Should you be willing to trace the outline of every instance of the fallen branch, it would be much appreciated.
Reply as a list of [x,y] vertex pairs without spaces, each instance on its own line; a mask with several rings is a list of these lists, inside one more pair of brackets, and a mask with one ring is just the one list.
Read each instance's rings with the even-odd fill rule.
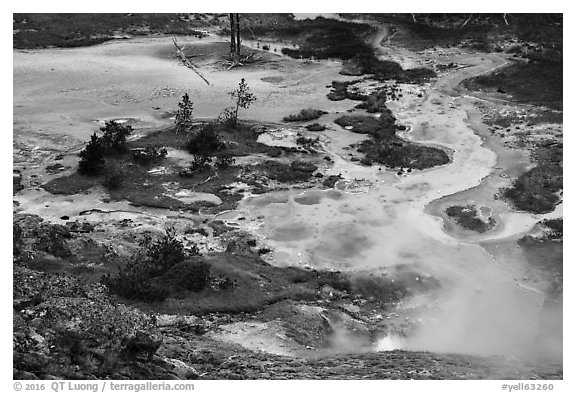
[[226,69],[229,70],[237,66],[244,66],[246,62],[250,62],[256,59],[254,53],[244,56],[233,56],[233,58],[231,61],[225,60],[224,59],[223,63],[230,66]]
[[192,70],[210,86],[210,84],[208,80],[198,71],[196,66],[190,62],[184,53],[183,48],[179,46],[175,37],[172,37],[173,41],[174,44],[177,49],[177,53],[180,57],[185,66]]
[[465,27],[469,22],[472,18],[474,14],[470,14],[470,15],[461,26],[461,28]]

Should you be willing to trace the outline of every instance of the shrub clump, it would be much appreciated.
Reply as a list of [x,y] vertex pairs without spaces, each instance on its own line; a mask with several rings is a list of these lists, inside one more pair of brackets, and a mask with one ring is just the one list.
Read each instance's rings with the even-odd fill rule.
[[221,140],[214,124],[208,124],[190,137],[185,146],[185,149],[192,154],[205,155],[224,148],[224,144]]
[[106,189],[110,191],[118,189],[122,187],[124,174],[120,172],[117,172],[113,173],[107,174],[102,183],[102,184]]
[[105,163],[104,156],[126,152],[126,142],[127,138],[132,132],[132,128],[128,125],[125,126],[114,121],[107,121],[104,126],[99,129],[103,132],[103,136],[98,137],[95,132],[91,137],[90,141],[85,148],[78,154],[81,158],[79,165],[79,172],[84,175],[94,176],[100,174],[104,167]]
[[215,163],[215,167],[220,170],[224,170],[228,168],[234,164],[236,159],[232,156],[218,156]]
[[165,147],[156,147],[148,145],[143,149],[132,149],[132,156],[133,160],[139,164],[143,164],[143,165],[158,161],[166,158],[168,152]]
[[297,122],[313,120],[318,119],[322,115],[328,113],[321,110],[309,108],[307,109],[302,109],[299,114],[294,115],[290,115],[283,118],[283,121],[288,122]]
[[186,260],[175,265],[171,268],[163,275],[162,280],[168,285],[176,289],[182,289],[196,292],[200,292],[210,284],[211,275],[210,271],[211,265],[201,259],[197,260]]
[[308,125],[307,124],[306,129],[309,131],[322,131],[326,130],[326,128],[325,126],[318,123],[313,123]]
[[72,253],[66,241],[72,237],[68,228],[62,225],[42,223],[40,226],[33,231],[33,236],[36,240],[34,245],[37,250],[44,251],[56,257],[65,258],[72,256]]
[[205,288],[209,281],[209,275],[210,265],[202,261],[196,261],[189,259],[199,255],[199,251],[195,246],[190,250],[185,250],[183,244],[176,237],[175,230],[169,229],[162,238],[154,242],[147,238],[142,251],[132,258],[121,268],[115,277],[107,275],[102,278],[103,283],[109,287],[111,291],[125,298],[152,302],[163,301],[170,295],[170,289],[185,289],[200,291]]

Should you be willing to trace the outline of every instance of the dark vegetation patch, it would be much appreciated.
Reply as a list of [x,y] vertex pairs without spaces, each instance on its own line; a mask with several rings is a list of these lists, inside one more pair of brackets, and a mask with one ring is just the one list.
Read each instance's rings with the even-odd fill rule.
[[148,145],[144,148],[136,149],[132,149],[132,157],[133,161],[139,164],[146,165],[157,162],[161,161],[166,158],[168,152],[165,147],[160,147]]
[[365,154],[365,156],[368,160],[382,164],[392,168],[424,169],[440,165],[447,164],[450,160],[448,154],[443,150],[437,148],[425,146],[403,140],[396,136],[392,137],[387,137],[380,135],[360,143],[358,151]]
[[208,21],[188,18],[185,14],[119,14],[90,13],[74,14],[40,14],[36,13],[28,14],[13,14],[13,28],[15,32],[13,36],[13,47],[19,49],[57,47],[74,47],[94,45],[113,39],[119,36],[133,36],[155,34],[203,35],[197,28],[209,25]]
[[[274,157],[284,154],[292,155],[293,151],[279,149],[257,142],[257,137],[262,129],[252,125],[239,123],[235,127],[227,122],[195,123],[187,133],[183,132],[176,133],[173,128],[151,133],[139,139],[123,143],[122,148],[109,155],[105,155],[103,149],[99,149],[96,171],[87,176],[76,172],[54,179],[42,186],[51,193],[69,195],[87,191],[96,186],[103,184],[112,200],[129,200],[133,205],[168,209],[197,211],[201,208],[215,212],[234,208],[242,197],[242,193],[231,193],[229,184],[239,180],[252,186],[254,192],[265,192],[270,179],[282,182],[302,182],[312,179],[312,174],[317,168],[314,164],[297,162],[290,165],[271,161],[266,164],[252,167],[242,167],[234,165],[235,157],[261,153]],[[214,194],[224,202],[216,207],[213,203],[201,202],[187,203],[171,196],[180,189],[188,189],[193,191]],[[174,165],[169,161],[156,171],[153,165],[162,164],[166,159],[166,148],[186,149],[193,154],[188,166]],[[315,140],[305,138],[301,140],[309,155],[314,152]],[[90,142],[99,147],[99,137],[95,136],[96,140]],[[302,152],[302,146],[297,151]]]
[[[132,297],[131,303],[145,310],[171,314],[176,313],[203,315],[213,313],[227,313],[232,314],[257,312],[269,305],[287,300],[299,301],[304,300],[314,301],[323,297],[321,289],[325,284],[344,292],[350,289],[348,278],[341,273],[299,269],[294,267],[278,268],[263,261],[255,240],[239,234],[229,242],[226,252],[189,256],[177,249],[174,254],[178,257],[169,259],[170,267],[166,269],[165,263],[160,264],[163,268],[150,265],[152,261],[148,251],[144,250],[139,263],[135,258],[125,266],[114,280],[115,284],[125,288],[131,280],[120,280],[124,271],[139,282],[144,277],[138,269],[152,270],[157,273],[155,278],[145,280],[147,286],[163,288],[164,293],[159,293],[152,290],[143,297]],[[161,254],[154,257],[167,259]],[[141,287],[137,287],[135,291],[140,291]],[[145,262],[150,259],[150,263]]]
[[270,179],[283,183],[305,182],[312,178],[312,173],[318,168],[315,164],[304,162],[295,161],[290,164],[286,164],[274,161],[267,161],[255,167],[258,170],[265,171]]
[[163,302],[173,291],[186,290],[197,292],[201,291],[210,283],[210,265],[201,258],[196,247],[185,250],[182,242],[177,239],[175,231],[169,229],[164,237],[154,242],[149,237],[143,245],[142,250],[127,261],[119,269],[116,275],[105,275],[101,281],[114,293],[126,299],[133,300],[141,300],[147,302]]
[[331,90],[326,97],[332,101],[340,101],[346,99],[356,100],[363,101],[365,98],[365,96],[350,92],[347,87],[361,81],[360,79],[352,81],[333,81]]
[[421,145],[401,139],[396,134],[397,130],[402,130],[405,126],[395,125],[395,119],[388,108],[382,111],[379,120],[373,117],[358,115],[346,116],[336,119],[335,123],[345,127],[353,127],[350,131],[370,135],[370,138],[359,143],[357,150],[365,155],[364,164],[369,165],[375,162],[394,168],[423,169],[448,163],[449,158],[446,152],[440,149]]
[[322,125],[318,123],[313,123],[308,125],[307,124],[306,129],[309,131],[322,131],[326,130],[326,126]]
[[390,23],[395,26],[392,37],[392,41],[413,50],[421,50],[433,47],[443,46],[447,47],[456,46],[461,46],[484,51],[501,51],[505,48],[501,45],[512,37],[518,40],[542,45],[546,47],[562,43],[562,14],[529,14],[525,13],[491,14],[461,14],[457,13],[441,14],[419,13],[417,14],[370,14],[371,17],[381,22]]
[[396,265],[390,275],[391,276],[360,274],[355,276],[351,281],[351,289],[353,293],[359,294],[367,300],[385,305],[396,302],[407,296],[437,289],[441,287],[440,282],[432,276],[416,272],[409,265]]
[[348,127],[351,132],[362,134],[368,134],[373,135],[377,134],[380,130],[380,123],[379,119],[370,116],[358,115],[351,115],[347,116],[338,117],[334,122],[344,128]]
[[478,217],[478,211],[475,205],[466,205],[464,206],[451,206],[446,209],[446,214],[450,217],[454,218],[458,224],[467,229],[482,233],[494,227],[496,221],[491,217],[486,221]]
[[[524,57],[527,62],[521,61],[491,74],[479,76],[464,82],[466,87],[473,90],[488,89],[511,95],[517,102],[529,104],[542,105],[558,109],[562,109],[563,39],[563,14],[373,14],[372,18],[399,26],[391,40],[416,50],[440,46],[462,46],[484,51],[506,51]],[[517,44],[513,46],[505,44],[511,40]]]
[[306,149],[311,150],[317,147],[318,147],[319,140],[318,136],[317,138],[308,138],[303,136],[299,136],[296,140],[296,144]]
[[197,154],[208,155],[225,147],[223,142],[222,142],[214,124],[210,123],[196,132],[193,132],[186,144],[186,149],[192,154]]
[[529,211],[534,213],[541,214],[553,211],[560,198],[556,193],[562,189],[563,185],[562,168],[558,166],[542,165],[534,168],[520,176],[514,183],[512,187],[505,190],[504,196],[513,202],[515,207],[521,210]]
[[288,122],[300,122],[314,120],[318,119],[322,115],[328,113],[317,109],[309,108],[307,109],[302,109],[299,114],[294,115],[290,115],[283,118],[283,121]]
[[15,194],[25,188],[25,186],[21,183],[23,182],[23,178],[22,174],[20,170],[13,169],[13,194]]
[[[459,14],[415,14],[416,23],[410,14],[394,14],[389,16],[382,16],[392,22],[398,24],[403,29],[393,36],[392,40],[400,43],[404,46],[413,50],[420,50],[440,46],[449,47],[463,44],[474,49],[487,51],[491,49],[488,40],[488,34],[494,27],[497,18],[486,20],[481,16],[477,17],[470,23],[463,25],[469,15]],[[501,23],[505,23],[500,14]]]
[[514,125],[526,123],[529,126],[533,126],[539,124],[563,124],[563,112],[546,109],[541,110],[535,109],[525,114],[518,114],[514,112],[487,114],[483,117],[483,122],[486,124],[497,126],[501,128],[508,128]]
[[381,89],[365,97],[364,101],[356,106],[356,108],[361,109],[365,109],[369,113],[373,113],[382,112],[387,109],[386,105],[386,101],[389,99],[395,100],[397,97],[397,90],[394,86],[391,93],[386,89]]
[[552,141],[548,141],[541,144],[533,153],[533,157],[537,163],[537,166],[525,173],[515,180],[513,186],[503,191],[503,196],[509,200],[518,209],[540,214],[553,211],[556,205],[560,202],[561,198],[557,193],[563,189],[563,169],[562,165],[563,155],[563,144]]
[[354,57],[358,53],[370,49],[364,41],[374,29],[367,25],[322,18],[300,20],[296,20],[286,14],[280,15],[247,14],[244,18],[247,36],[253,33],[258,36],[286,40],[298,44],[301,48],[284,48],[282,52],[296,58],[301,57],[305,58],[314,57],[320,59],[334,58],[347,59]]
[[262,37],[268,37],[276,39],[287,40],[296,44],[291,48],[282,48],[283,53],[294,58],[339,59],[344,61],[343,74],[352,75],[374,74],[375,78],[380,80],[395,79],[410,83],[419,83],[435,76],[434,70],[427,69],[403,70],[401,66],[396,62],[378,59],[371,45],[367,43],[368,38],[375,32],[374,28],[367,24],[350,22],[319,17],[315,19],[296,20],[287,15],[275,15],[249,14],[244,16],[246,34]]
[[491,74],[478,76],[465,81],[464,86],[471,90],[486,90],[510,95],[516,102],[549,107],[553,109],[562,110],[563,104],[563,56],[555,51],[547,51],[547,52],[533,57],[527,62],[519,61],[505,68]]
[[558,218],[556,219],[546,219],[541,221],[541,224],[548,229],[546,236],[547,239],[554,240],[563,240],[563,218]]
[[393,101],[403,97],[397,82],[388,84],[369,94],[364,94],[356,90],[354,85],[361,81],[359,80],[345,82],[333,81],[331,90],[326,97],[333,101],[338,101],[346,99],[360,101],[362,102],[355,107],[358,109],[363,109],[370,113],[383,112],[387,110],[386,103],[389,99]]

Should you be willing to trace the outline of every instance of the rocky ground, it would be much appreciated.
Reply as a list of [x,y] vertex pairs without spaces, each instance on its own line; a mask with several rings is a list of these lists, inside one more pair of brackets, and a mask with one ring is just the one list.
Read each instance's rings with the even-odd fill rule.
[[[561,223],[541,220],[562,217],[561,170],[562,112],[512,101],[497,91],[466,91],[460,82],[509,64],[506,53],[479,53],[465,46],[412,48],[403,25],[366,17],[366,38],[380,59],[397,61],[392,82],[376,67],[372,75],[353,75],[375,65],[333,60],[294,60],[282,53],[276,34],[244,44],[259,60],[240,68],[226,69],[226,41],[214,34],[186,39],[187,52],[212,84],[211,88],[176,61],[164,37],[140,38],[66,51],[58,49],[14,52],[14,311],[13,318],[14,378],[21,379],[505,379],[562,379],[561,351],[562,247]],[[165,301],[151,301],[117,295],[101,278],[118,274],[133,255],[146,255],[146,244],[161,239],[171,227],[188,260],[208,262],[211,273],[202,291],[182,287],[176,270],[158,278],[170,290]],[[200,170],[189,169],[194,156],[184,149],[189,136],[171,128],[177,102],[183,93],[191,90],[197,115],[194,132],[215,119],[230,102],[226,93],[235,87],[242,74],[258,98],[239,128],[218,128],[224,148],[212,153],[212,164]],[[77,174],[78,154],[92,132],[112,118],[135,128],[127,144],[130,152],[150,146],[167,148],[166,159],[144,166],[127,154],[106,158],[106,174],[122,173],[121,185],[110,188],[107,175],[88,177]],[[492,322],[512,308],[520,324],[538,311],[542,348],[524,351],[511,340],[534,334]],[[521,186],[511,181],[524,175],[526,185],[553,174],[543,192],[506,194],[506,189]],[[306,34],[293,36],[293,49],[317,51]],[[215,165],[221,157],[235,157],[226,168]],[[219,33],[220,24],[205,23],[208,33]],[[426,73],[405,71],[427,66],[436,76]],[[432,327],[442,320],[448,337]],[[525,176],[533,164],[545,168]],[[533,202],[548,194],[545,205]],[[458,298],[472,299],[459,305]]]

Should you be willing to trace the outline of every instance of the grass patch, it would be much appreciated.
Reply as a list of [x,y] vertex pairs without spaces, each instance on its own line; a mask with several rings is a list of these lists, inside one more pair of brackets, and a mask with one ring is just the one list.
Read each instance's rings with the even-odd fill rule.
[[306,121],[315,120],[321,117],[322,115],[328,113],[321,110],[309,108],[310,109],[302,109],[299,114],[294,115],[290,115],[283,118],[283,121],[288,122],[301,122]]

